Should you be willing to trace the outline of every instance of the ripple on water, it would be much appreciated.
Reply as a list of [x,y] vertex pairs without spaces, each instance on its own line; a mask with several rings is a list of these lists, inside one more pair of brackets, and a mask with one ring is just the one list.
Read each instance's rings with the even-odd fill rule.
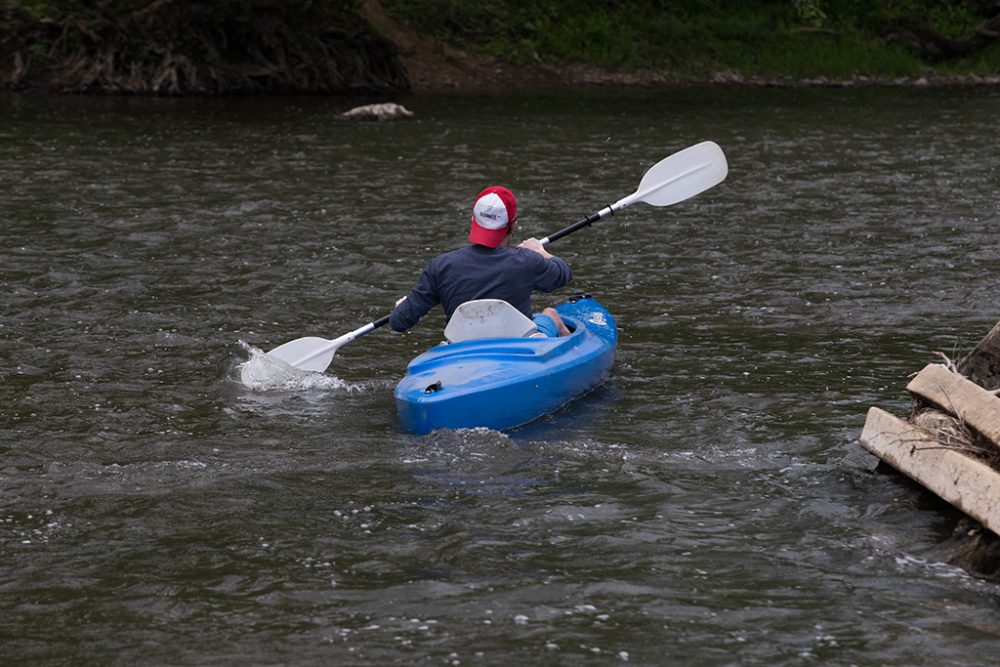
[[[856,440],[869,404],[905,406],[905,378],[935,351],[969,347],[996,322],[996,283],[982,270],[996,254],[995,121],[1000,91],[686,89],[507,99],[502,106],[458,96],[422,99],[415,124],[334,124],[328,118],[344,103],[327,99],[179,100],[2,99],[0,178],[5,184],[3,230],[12,241],[0,263],[0,550],[4,564],[0,638],[8,662],[70,662],[84,651],[98,661],[184,664],[258,662],[380,664],[446,662],[697,664],[979,664],[996,650],[996,589],[941,564],[934,548],[954,516],[904,481],[874,472]],[[478,429],[411,436],[397,422],[392,389],[411,358],[440,341],[440,310],[404,336],[385,329],[344,351],[326,373],[304,373],[280,364],[249,344],[317,329],[347,331],[384,313],[438,251],[462,244],[470,200],[488,181],[512,182],[524,207],[523,236],[541,236],[630,191],[650,163],[700,138],[712,138],[725,148],[732,172],[722,186],[668,210],[636,206],[557,245],[574,270],[573,291],[592,291],[613,310],[622,333],[609,382],[554,413],[507,433]]]

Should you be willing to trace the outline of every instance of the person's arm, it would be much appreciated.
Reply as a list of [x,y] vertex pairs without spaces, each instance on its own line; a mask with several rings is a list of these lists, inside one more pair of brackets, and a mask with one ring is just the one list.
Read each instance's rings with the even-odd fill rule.
[[550,292],[568,284],[572,278],[572,270],[568,263],[564,260],[548,252],[536,238],[528,238],[517,246],[537,254],[544,260],[539,267],[535,283],[533,288],[544,292]]
[[398,301],[390,316],[389,325],[394,331],[401,332],[411,328],[439,302],[434,289],[427,269],[425,269],[415,285],[406,296]]

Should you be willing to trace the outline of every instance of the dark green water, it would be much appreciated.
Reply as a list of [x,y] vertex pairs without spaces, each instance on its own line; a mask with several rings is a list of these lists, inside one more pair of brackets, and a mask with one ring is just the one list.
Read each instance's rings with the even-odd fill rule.
[[[403,100],[418,119],[399,124],[347,124],[334,117],[356,102],[323,99],[154,101],[0,96],[0,662],[7,664],[516,664],[839,665],[992,664],[1000,641],[1000,590],[939,561],[938,549],[957,514],[897,476],[878,474],[857,441],[869,405],[906,412],[905,379],[942,351],[959,357],[1000,318],[996,271],[1000,209],[996,130],[1000,92],[993,90],[690,90],[666,92],[601,91],[574,96],[450,97]],[[695,199],[664,210],[640,206],[550,246],[575,267],[574,291],[590,291],[615,313],[621,330],[616,367],[602,389],[511,434],[477,431],[410,436],[396,426],[392,390],[410,358],[442,338],[440,313],[406,336],[380,330],[342,349],[325,378],[275,391],[249,392],[233,380],[248,343],[265,348],[308,334],[334,338],[384,314],[433,254],[463,243],[472,197],[486,184],[505,183],[519,195],[523,233],[542,237],[632,192],[646,168],[668,154],[708,138],[720,144],[730,160],[729,180]]]

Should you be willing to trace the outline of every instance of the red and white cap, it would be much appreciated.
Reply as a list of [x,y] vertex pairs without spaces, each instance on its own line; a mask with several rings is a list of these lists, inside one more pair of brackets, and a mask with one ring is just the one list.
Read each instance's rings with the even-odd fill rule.
[[481,191],[474,202],[469,238],[470,242],[493,248],[499,247],[511,225],[517,220],[517,205],[515,197],[507,188],[500,186],[491,186]]

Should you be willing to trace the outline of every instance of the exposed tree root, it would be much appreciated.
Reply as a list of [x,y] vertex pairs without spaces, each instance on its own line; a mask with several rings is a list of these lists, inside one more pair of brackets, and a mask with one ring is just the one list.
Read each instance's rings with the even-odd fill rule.
[[348,12],[339,17],[337,26],[311,20],[310,15],[279,3],[265,4],[240,20],[220,15],[212,5],[164,0],[156,0],[137,11],[113,22],[97,12],[54,20],[40,20],[16,6],[6,8],[0,16],[0,86],[12,89],[38,87],[61,92],[157,95],[269,93],[331,93],[405,91],[410,83],[392,45],[373,33],[362,19]]

